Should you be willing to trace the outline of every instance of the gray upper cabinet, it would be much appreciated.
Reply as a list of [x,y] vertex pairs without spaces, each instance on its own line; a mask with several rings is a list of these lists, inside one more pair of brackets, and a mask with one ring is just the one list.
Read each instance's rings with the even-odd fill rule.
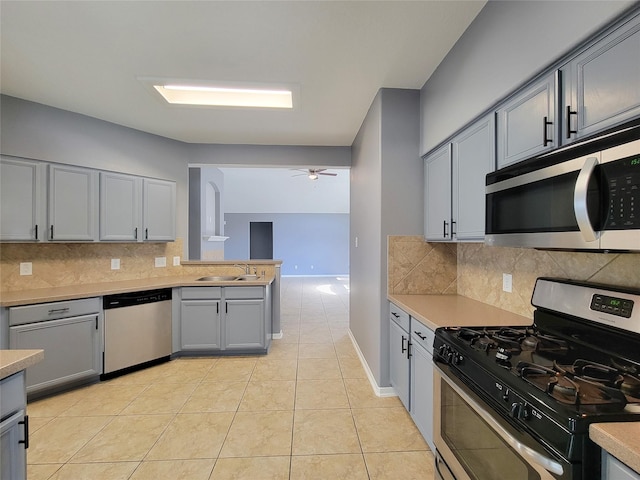
[[565,99],[565,106],[563,110],[562,134],[563,142],[568,143],[632,119],[640,115],[640,16],[636,16],[577,56],[562,68],[563,82],[563,95]]
[[449,144],[425,158],[424,174],[425,178],[425,186],[424,205],[425,219],[424,223],[425,231],[425,239],[431,241],[444,241],[451,240],[451,170],[451,146]]
[[175,230],[176,204],[176,182],[145,178],[143,182],[143,224],[144,234],[143,239],[150,241],[174,241],[176,236]]
[[497,167],[501,168],[552,149],[558,146],[558,126],[556,120],[556,110],[558,94],[558,73],[554,72],[530,86],[521,91],[501,106],[497,111]]
[[45,235],[44,207],[45,193],[43,182],[46,172],[46,166],[42,163],[10,157],[1,157],[0,165],[0,241],[37,241],[42,239]]
[[484,236],[485,210],[485,175],[495,169],[495,124],[494,115],[490,114],[470,126],[454,138],[452,142],[425,158],[425,240],[430,241],[467,241],[482,240]]
[[62,165],[49,165],[49,179],[48,226],[48,239],[54,241],[97,241],[98,205],[98,171]]
[[495,168],[495,126],[494,115],[491,114],[472,125],[453,140],[452,163],[453,167],[452,176],[452,235],[455,240],[464,241],[483,240],[485,228],[485,178],[487,173],[492,172]]
[[100,241],[136,241],[142,237],[141,225],[142,179],[138,177],[108,172],[100,172]]

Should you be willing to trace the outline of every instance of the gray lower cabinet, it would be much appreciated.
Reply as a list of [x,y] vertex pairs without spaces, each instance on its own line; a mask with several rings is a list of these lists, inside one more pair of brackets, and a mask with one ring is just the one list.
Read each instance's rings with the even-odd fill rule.
[[640,475],[634,471],[615,457],[609,454],[606,451],[602,451],[602,480],[640,480]]
[[411,408],[410,413],[414,422],[432,450],[435,451],[433,440],[433,365],[432,357],[433,351],[434,332],[413,318],[411,318],[411,352],[410,363],[410,402]]
[[560,143],[558,142],[559,130],[556,118],[556,113],[558,93],[558,73],[554,72],[521,91],[504,103],[497,111],[497,168],[501,168],[514,163],[521,161],[557,147]]
[[390,333],[390,383],[396,392],[406,409],[410,411],[410,339],[409,328],[410,320],[408,314],[392,303],[390,303],[390,319],[389,323]]
[[46,175],[46,166],[38,162],[11,157],[2,156],[0,160],[0,241],[35,241],[42,240],[46,234],[44,215],[45,192],[43,181]]
[[271,333],[271,319],[270,308],[266,308],[266,287],[258,286],[249,286],[245,287],[186,287],[182,289],[181,312],[181,350],[187,352],[191,351],[206,352],[264,352],[270,347]]
[[26,415],[26,398],[24,378],[24,370],[0,381],[0,426],[0,480],[26,480],[26,450],[28,446],[28,419]]
[[635,118],[640,115],[640,41],[640,15],[636,15],[611,33],[592,45],[561,68],[563,79],[563,94],[566,104],[562,111],[565,117],[562,123],[562,137],[564,143],[569,143],[577,139],[585,137]]
[[11,349],[44,349],[44,361],[26,369],[26,387],[29,394],[42,392],[66,385],[80,383],[99,377],[102,371],[101,318],[99,300],[98,298],[9,308],[9,345]]

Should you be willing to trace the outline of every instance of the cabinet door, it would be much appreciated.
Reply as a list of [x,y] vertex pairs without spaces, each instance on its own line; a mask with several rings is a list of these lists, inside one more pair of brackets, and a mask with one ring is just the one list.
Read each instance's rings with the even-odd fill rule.
[[252,300],[227,300],[225,303],[225,349],[230,350],[241,350],[262,349],[266,348],[265,341],[265,323],[264,300],[258,299]]
[[142,180],[137,177],[107,172],[100,172],[100,240],[107,241],[137,241],[141,234],[141,216]]
[[49,229],[48,236],[49,240],[70,241],[95,241],[97,237],[97,216],[98,173],[92,170],[60,165],[49,165],[49,194],[48,217]]
[[563,68],[564,97],[568,103],[563,111],[566,116],[563,122],[563,139],[566,144],[576,139],[587,136],[632,119],[640,115],[640,53],[640,16],[636,16],[618,29],[579,55]]
[[183,300],[181,303],[181,349],[186,351],[193,350],[219,350],[221,347],[221,342],[220,335],[221,331],[220,324],[220,300]]
[[559,130],[556,120],[556,109],[558,94],[558,73],[553,73],[530,86],[505,103],[502,107],[497,110],[497,167],[500,168],[526,159],[559,146],[558,138]]
[[433,440],[433,370],[432,355],[425,349],[416,342],[412,342],[411,369],[411,382],[410,386],[411,396],[411,415],[416,425],[427,442],[433,451],[434,447]]
[[437,241],[451,240],[451,172],[451,146],[447,145],[425,159],[425,167],[424,171],[425,179],[425,192],[424,196],[425,206],[425,240]]
[[390,381],[391,385],[395,390],[406,409],[410,410],[409,395],[410,365],[408,356],[409,340],[409,335],[397,324],[393,321],[390,321]]
[[453,212],[452,233],[456,240],[483,240],[485,229],[485,175],[495,169],[495,159],[494,139],[495,130],[494,115],[491,114],[467,129],[453,140],[453,161],[452,184]]
[[176,194],[176,182],[151,179],[144,179],[143,186],[143,204],[144,240],[155,241],[175,241]]
[[102,373],[101,362],[101,355],[98,314],[94,314],[10,327],[10,349],[44,349],[44,361],[26,369],[26,378],[27,392],[31,393],[59,385],[96,376]]
[[613,456],[604,451],[602,453],[602,480],[640,480],[640,474],[637,473]]
[[42,183],[44,164],[26,160],[4,157],[0,158],[0,241],[35,241],[46,238],[43,216],[43,205],[44,199]]
[[28,435],[24,421],[25,415],[24,410],[20,410],[10,417],[0,423],[0,479],[22,480],[26,479],[26,461],[25,436]]

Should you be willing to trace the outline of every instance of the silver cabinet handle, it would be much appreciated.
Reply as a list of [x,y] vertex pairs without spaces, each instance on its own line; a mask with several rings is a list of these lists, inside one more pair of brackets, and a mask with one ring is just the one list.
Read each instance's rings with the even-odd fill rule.
[[591,224],[589,218],[587,202],[588,184],[595,168],[598,164],[598,159],[595,157],[588,157],[585,161],[576,181],[574,193],[574,210],[579,229],[585,241],[590,242],[597,240],[598,237]]
[[69,312],[69,307],[65,307],[67,308],[50,309],[48,312],[49,315],[52,315],[65,313]]

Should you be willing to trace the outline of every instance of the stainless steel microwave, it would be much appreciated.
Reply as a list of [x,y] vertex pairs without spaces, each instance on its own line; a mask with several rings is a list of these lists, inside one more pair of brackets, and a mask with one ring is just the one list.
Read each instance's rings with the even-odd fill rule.
[[553,152],[488,174],[486,180],[485,245],[527,247],[546,249],[640,251],[640,124],[632,127]]

